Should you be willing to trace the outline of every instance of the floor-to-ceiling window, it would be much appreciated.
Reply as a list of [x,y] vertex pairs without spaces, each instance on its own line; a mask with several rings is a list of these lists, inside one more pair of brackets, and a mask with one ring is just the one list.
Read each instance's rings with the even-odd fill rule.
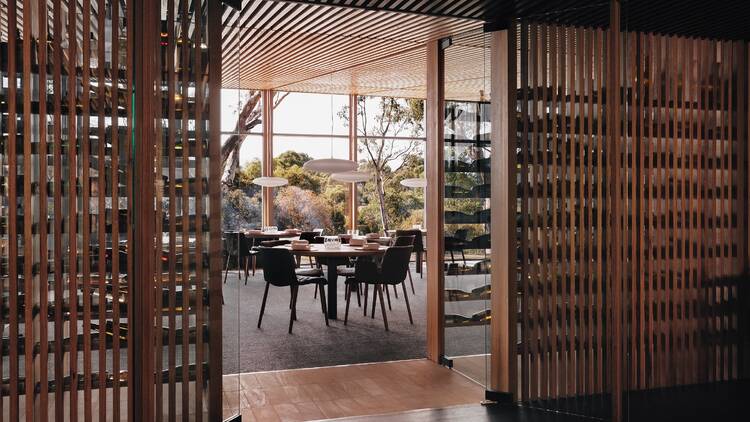
[[357,159],[360,164],[360,168],[371,173],[371,179],[360,185],[357,204],[358,210],[357,229],[363,232],[381,232],[400,229],[411,229],[424,224],[424,189],[419,186],[405,186],[402,182],[406,179],[422,179],[424,175],[424,101],[420,99],[406,99],[390,97],[358,97],[357,118]]
[[288,93],[275,109],[273,144],[273,176],[286,178],[289,182],[287,186],[274,189],[274,205],[272,222],[280,228],[298,228],[304,230],[322,229],[328,234],[338,234],[346,231],[346,186],[331,179],[328,174],[308,171],[302,167],[308,160],[329,158],[348,159],[349,154],[348,131],[338,114],[348,102],[348,97],[343,95],[329,95],[301,93]]

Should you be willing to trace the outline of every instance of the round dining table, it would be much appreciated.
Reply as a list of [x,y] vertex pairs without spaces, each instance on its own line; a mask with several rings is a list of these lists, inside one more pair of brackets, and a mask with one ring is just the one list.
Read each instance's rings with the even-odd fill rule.
[[328,319],[337,319],[337,283],[338,275],[336,267],[340,265],[346,265],[351,258],[370,256],[380,256],[384,254],[388,247],[382,245],[377,249],[365,249],[361,247],[342,244],[339,248],[333,249],[326,248],[324,244],[311,244],[309,249],[294,249],[289,245],[276,246],[279,248],[284,248],[288,250],[298,258],[304,256],[315,257],[320,264],[327,266],[328,306]]

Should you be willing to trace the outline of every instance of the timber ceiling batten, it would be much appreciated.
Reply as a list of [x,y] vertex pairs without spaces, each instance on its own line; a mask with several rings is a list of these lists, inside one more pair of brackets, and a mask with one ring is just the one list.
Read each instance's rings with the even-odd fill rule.
[[245,3],[241,13],[228,8],[224,14],[223,49],[223,87],[249,89],[275,89],[310,92],[379,94],[384,93],[405,93],[397,96],[424,96],[424,53],[418,50],[428,41],[478,29],[482,25],[481,21],[441,16],[418,15],[347,7],[334,7],[293,2],[266,0],[252,0]]

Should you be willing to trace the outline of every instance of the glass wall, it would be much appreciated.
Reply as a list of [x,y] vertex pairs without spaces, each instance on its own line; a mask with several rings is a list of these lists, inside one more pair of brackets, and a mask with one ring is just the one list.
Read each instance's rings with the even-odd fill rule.
[[273,223],[280,228],[296,228],[304,230],[322,229],[327,233],[346,233],[346,223],[347,185],[333,181],[328,174],[311,172],[303,169],[303,164],[309,160],[329,158],[349,159],[348,130],[339,115],[348,103],[348,96],[298,93],[285,93],[283,99],[274,110],[275,115],[286,117],[274,119],[273,158],[273,176],[288,178],[289,185],[274,190],[274,204]]
[[[444,207],[444,245],[445,355],[456,370],[485,386],[489,384],[490,286],[490,163],[491,158],[490,137],[489,69],[489,45],[487,35],[479,32],[456,36],[445,52],[445,89],[446,93],[444,155],[445,176]],[[453,64],[459,61],[477,63],[472,74],[457,73]],[[468,83],[473,85],[476,95],[458,97],[453,94],[454,88]]]
[[424,189],[405,186],[400,183],[405,179],[424,177],[424,101],[420,99],[400,99],[389,97],[358,97],[357,136],[357,156],[361,169],[373,173],[372,179],[360,185],[358,193],[358,215],[357,228],[362,232],[381,232],[400,229],[410,229],[424,224]]

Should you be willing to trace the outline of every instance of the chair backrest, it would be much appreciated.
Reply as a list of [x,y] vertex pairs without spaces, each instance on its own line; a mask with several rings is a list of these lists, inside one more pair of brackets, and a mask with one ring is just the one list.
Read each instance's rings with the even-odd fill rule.
[[308,241],[310,243],[314,243],[316,235],[317,237],[318,235],[316,232],[312,231],[304,231],[300,233],[299,239]]
[[266,247],[258,247],[259,255],[258,255],[263,267],[263,272],[265,281],[276,286],[288,286],[296,284],[297,280],[295,272],[295,261],[290,251],[286,249]]
[[291,243],[291,241],[283,239],[277,239],[275,240],[270,240],[262,241],[260,242],[260,246],[266,247],[270,247],[286,245]]
[[414,236],[413,249],[414,252],[423,252],[424,250],[422,233],[421,230],[415,229],[411,229],[407,230],[396,230],[396,237],[403,236]]
[[413,236],[398,236],[394,238],[393,246],[412,246],[414,245],[415,237]]
[[381,265],[381,272],[382,282],[390,284],[398,284],[405,280],[407,273],[413,247],[411,246],[392,246],[387,249],[384,255]]
[[242,233],[239,234],[240,242],[240,257],[244,257],[248,255],[252,247],[253,247],[254,239],[249,237]]
[[454,237],[458,239],[463,241],[467,240],[468,236],[468,230],[466,229],[457,229],[454,234]]

